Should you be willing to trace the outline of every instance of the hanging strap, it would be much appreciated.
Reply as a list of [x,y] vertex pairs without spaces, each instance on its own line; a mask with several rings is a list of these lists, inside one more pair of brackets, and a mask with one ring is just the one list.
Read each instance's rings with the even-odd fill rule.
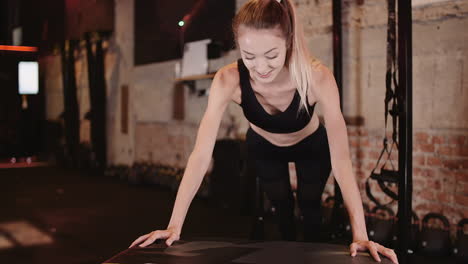
[[[382,191],[393,199],[389,204],[395,200],[398,200],[398,195],[386,186],[385,182],[396,182],[389,180],[384,180],[383,173],[381,172],[391,173],[391,171],[384,170],[385,164],[380,168],[381,175],[377,175],[375,171],[378,167],[383,156],[386,152],[388,159],[390,159],[394,144],[398,147],[397,136],[397,128],[398,108],[396,90],[397,92],[398,86],[396,76],[396,15],[395,0],[387,0],[388,4],[388,14],[387,37],[386,77],[386,90],[384,103],[385,109],[384,115],[385,123],[385,129],[383,143],[383,147],[376,164],[371,173],[371,175],[366,182],[366,192],[370,200],[380,206],[382,205],[372,194],[369,182],[370,178],[376,179]],[[389,113],[391,115],[393,128],[392,135],[392,143],[389,149],[388,139],[386,134],[387,130],[388,117]]]
[[[388,122],[388,115],[390,114],[392,118],[392,123],[393,127],[392,132],[392,147],[395,143],[398,147],[397,138],[397,126],[398,108],[396,90],[398,89],[396,77],[396,23],[395,4],[395,0],[388,0],[388,15],[387,38],[387,46],[386,69],[386,90],[384,104],[385,112],[384,110],[385,129],[383,143],[383,149],[377,162],[376,166],[372,172],[377,168],[384,153],[386,152],[390,158],[391,150],[389,150],[387,134],[386,134]],[[395,87],[395,90],[391,87]],[[391,109],[389,108],[391,103]]]
[[[396,19],[395,4],[395,0],[388,0],[388,15],[387,38],[387,57],[386,64],[387,62],[386,70],[387,68],[386,77],[386,85],[385,108],[385,132],[387,129],[388,114],[390,113],[392,117],[393,125],[393,134],[392,136],[393,142],[397,142],[397,118],[398,114],[397,109],[397,100],[396,91],[398,87],[397,83],[396,74]],[[392,107],[389,111],[389,104],[392,103]],[[392,83],[395,88],[396,89],[392,89]],[[386,139],[386,133],[385,136]]]

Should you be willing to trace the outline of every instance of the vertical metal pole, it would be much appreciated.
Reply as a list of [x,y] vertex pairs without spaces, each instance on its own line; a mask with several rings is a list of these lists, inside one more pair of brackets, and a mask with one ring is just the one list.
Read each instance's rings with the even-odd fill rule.
[[62,50],[62,69],[63,83],[64,105],[64,114],[65,134],[67,153],[67,157],[70,163],[71,168],[76,168],[79,164],[79,154],[78,156],[80,138],[79,131],[80,126],[79,113],[79,107],[77,99],[77,92],[75,72],[75,63],[74,52],[79,42],[75,40],[66,40],[63,45]]
[[96,73],[95,77],[96,87],[95,96],[96,94],[96,109],[94,118],[96,122],[94,125],[95,133],[96,151],[96,158],[100,172],[103,172],[106,167],[107,163],[107,157],[106,122],[106,112],[107,104],[105,72],[105,67],[104,63],[105,53],[103,46],[103,35],[99,34],[96,43],[95,65]]
[[412,198],[412,25],[411,0],[398,0],[398,75],[399,87],[397,92],[399,109],[399,170],[400,176],[399,180],[398,223],[398,234],[399,242],[397,250],[402,261],[406,263],[411,222]]
[[[341,5],[341,0],[333,0],[332,8],[333,18],[333,70],[337,85],[339,90],[340,100],[340,109],[344,108],[343,107],[343,101],[342,94],[343,96],[342,79],[342,28]],[[343,199],[341,191],[338,184],[335,179],[334,186],[334,201],[333,220],[337,227],[341,227],[344,229],[344,223],[339,223],[334,221],[341,221],[343,217],[340,213],[343,212],[339,209],[343,207]],[[338,230],[341,232],[345,230],[340,230]]]
[[341,4],[341,0],[333,0],[333,57],[334,65],[333,63],[334,74],[339,91],[340,97],[340,107],[343,108],[343,100],[342,96],[343,92],[342,81],[342,51],[342,27]]

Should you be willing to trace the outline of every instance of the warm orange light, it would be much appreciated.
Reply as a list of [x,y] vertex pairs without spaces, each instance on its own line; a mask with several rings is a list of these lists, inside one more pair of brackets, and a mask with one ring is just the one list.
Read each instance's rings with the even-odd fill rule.
[[21,46],[14,46],[0,45],[0,50],[11,51],[29,52],[37,52],[37,47]]

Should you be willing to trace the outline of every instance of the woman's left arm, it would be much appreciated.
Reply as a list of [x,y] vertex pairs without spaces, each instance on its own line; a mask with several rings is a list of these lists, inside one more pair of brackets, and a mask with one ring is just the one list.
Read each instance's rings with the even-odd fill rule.
[[342,192],[343,197],[349,216],[352,228],[353,242],[350,246],[351,255],[355,256],[357,251],[368,250],[376,261],[380,261],[379,252],[389,258],[395,263],[397,263],[397,258],[394,251],[369,240],[367,233],[362,202],[358,186],[352,169],[346,125],[341,110],[338,89],[332,73],[324,66],[319,66],[317,76],[319,76],[318,81],[315,86],[314,93],[320,105],[324,120],[328,138],[330,151],[332,168],[334,176],[337,181]]

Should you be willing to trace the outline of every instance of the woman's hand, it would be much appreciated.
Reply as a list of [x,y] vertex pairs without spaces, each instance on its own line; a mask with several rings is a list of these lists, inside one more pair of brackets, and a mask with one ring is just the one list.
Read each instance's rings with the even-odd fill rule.
[[379,254],[380,253],[385,256],[389,258],[393,263],[398,264],[398,260],[394,250],[385,247],[375,242],[371,241],[354,241],[350,246],[350,252],[352,257],[355,257],[358,251],[366,251],[368,250],[375,260],[379,262],[381,261]]
[[178,232],[173,228],[169,228],[165,230],[157,230],[139,237],[129,246],[132,247],[140,243],[139,247],[145,247],[153,243],[158,239],[167,239],[166,244],[167,246],[171,246],[174,241],[179,240],[180,236],[180,232]]

